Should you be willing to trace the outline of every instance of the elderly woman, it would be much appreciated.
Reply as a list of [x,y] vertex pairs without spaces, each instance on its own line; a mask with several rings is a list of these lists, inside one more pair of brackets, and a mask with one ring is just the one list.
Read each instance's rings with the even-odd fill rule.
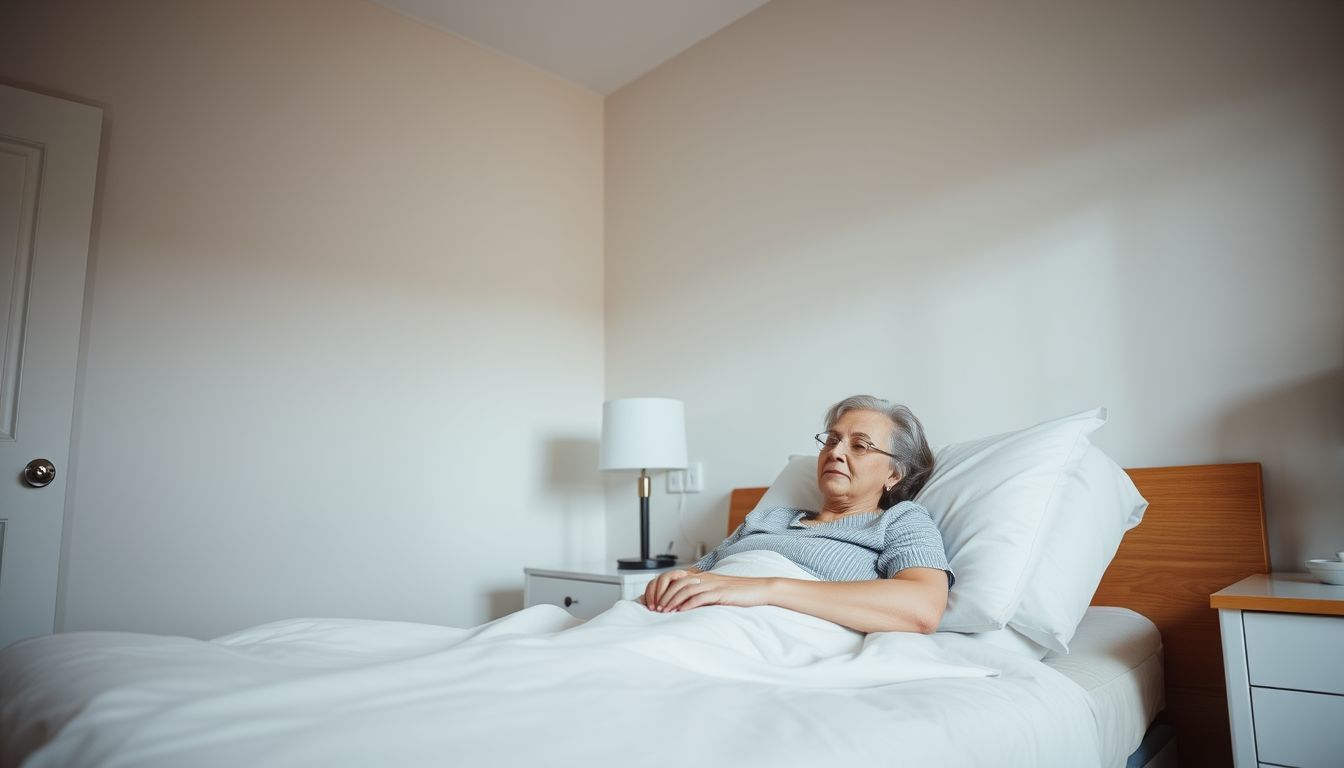
[[[820,448],[816,472],[823,500],[820,511],[780,508],[753,510],[734,533],[691,568],[663,573],[648,584],[642,602],[654,612],[684,611],[707,605],[757,606],[774,605],[813,615],[862,632],[897,631],[932,633],[939,625],[953,580],[939,533],[926,509],[911,501],[932,473],[933,458],[919,421],[908,408],[871,396],[854,396],[835,404],[826,415],[825,431],[815,436]],[[712,572],[720,558],[750,550],[772,550],[783,555],[821,580],[729,576]]]

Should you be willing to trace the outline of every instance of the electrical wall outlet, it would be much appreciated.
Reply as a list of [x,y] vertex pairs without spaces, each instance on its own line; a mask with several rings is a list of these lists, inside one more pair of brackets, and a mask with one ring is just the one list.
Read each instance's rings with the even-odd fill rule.
[[666,489],[668,493],[698,493],[703,491],[703,464],[699,462],[693,462],[685,469],[678,469],[668,470],[666,478]]
[[684,492],[691,493],[698,493],[703,491],[703,464],[700,462],[691,462],[685,471],[685,478],[683,484]]

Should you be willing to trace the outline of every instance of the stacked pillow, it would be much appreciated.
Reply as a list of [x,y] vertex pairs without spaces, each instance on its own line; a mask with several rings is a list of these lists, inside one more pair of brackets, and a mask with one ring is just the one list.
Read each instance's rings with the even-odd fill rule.
[[952,590],[940,629],[946,631],[983,632],[1002,628],[1010,622],[1045,547],[1046,534],[1061,505],[1068,473],[1077,466],[1090,444],[1087,437],[1105,423],[1105,410],[1096,409],[1009,433],[947,446],[935,452],[935,471],[914,500],[927,508],[942,534],[949,560],[962,588]]
[[1148,505],[1124,470],[1095,446],[1089,445],[1081,460],[1067,473],[1062,495],[1046,534],[1040,559],[1008,625],[1049,650],[1064,653],[1126,531],[1140,523]]
[[[1124,472],[1090,442],[1089,435],[1106,422],[1106,410],[1097,408],[1021,430],[944,447],[935,452],[935,470],[914,500],[927,508],[942,534],[949,562],[957,577],[939,631],[990,633],[1009,628],[1045,649],[1064,653],[1125,530],[1138,524],[1147,505]],[[815,478],[815,457],[794,457],[757,506],[820,509],[821,497]]]

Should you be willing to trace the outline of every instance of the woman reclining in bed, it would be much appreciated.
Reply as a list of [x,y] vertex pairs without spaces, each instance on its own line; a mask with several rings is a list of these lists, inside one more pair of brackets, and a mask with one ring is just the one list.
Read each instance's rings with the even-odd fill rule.
[[[824,499],[820,511],[779,508],[754,510],[724,542],[689,569],[669,571],[650,582],[641,601],[653,611],[684,611],[707,605],[757,606],[774,605],[816,616],[862,632],[906,631],[931,634],[939,625],[953,580],[939,533],[926,509],[911,501],[933,470],[933,458],[919,421],[908,408],[875,397],[854,396],[837,403],[827,413],[825,431],[815,436],[821,448],[817,463],[817,481]],[[712,569],[723,556],[761,549],[778,552],[821,579],[756,578],[715,574]]]

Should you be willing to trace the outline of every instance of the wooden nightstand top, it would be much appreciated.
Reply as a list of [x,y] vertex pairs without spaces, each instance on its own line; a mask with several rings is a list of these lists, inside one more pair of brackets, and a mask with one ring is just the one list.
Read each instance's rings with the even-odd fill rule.
[[1223,609],[1328,615],[1344,615],[1344,585],[1321,584],[1311,573],[1277,573],[1255,574],[1212,594],[1209,602],[1214,609]]

